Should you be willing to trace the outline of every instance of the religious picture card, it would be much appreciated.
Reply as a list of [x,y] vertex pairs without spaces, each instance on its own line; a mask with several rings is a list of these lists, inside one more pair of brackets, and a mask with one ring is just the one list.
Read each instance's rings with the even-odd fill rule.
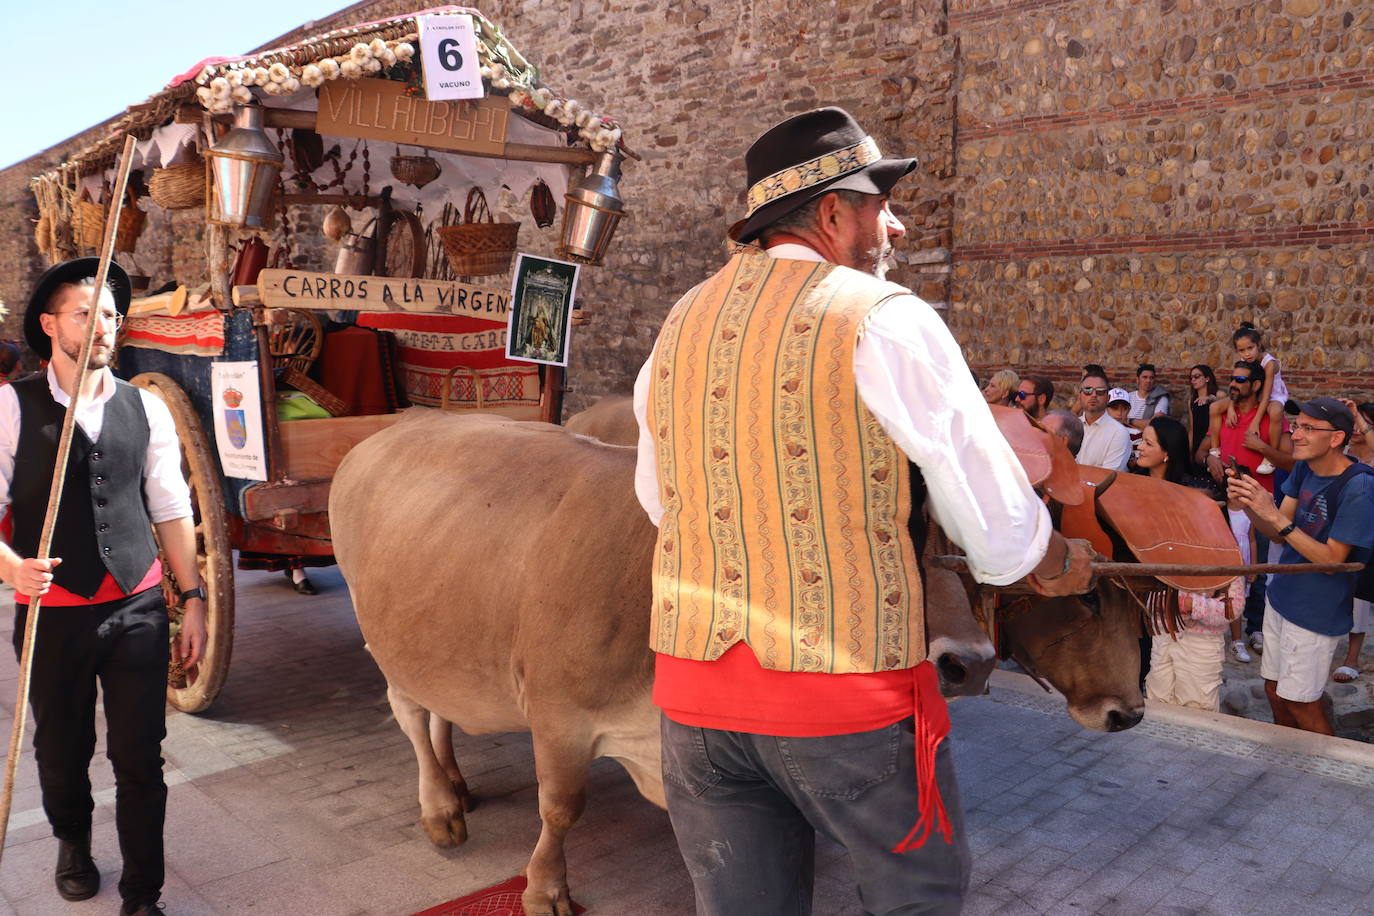
[[509,314],[506,355],[509,359],[561,366],[567,365],[571,313],[573,309],[580,265],[521,253],[516,261]]

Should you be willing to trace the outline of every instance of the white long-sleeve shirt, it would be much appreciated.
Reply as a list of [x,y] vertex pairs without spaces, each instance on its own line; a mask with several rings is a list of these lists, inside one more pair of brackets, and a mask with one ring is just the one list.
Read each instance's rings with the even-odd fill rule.
[[[190,492],[181,470],[181,453],[172,416],[165,404],[152,393],[139,389],[149,427],[149,441],[145,457],[143,487],[151,520],[155,524],[192,515]],[[21,425],[20,406],[16,392],[8,385],[0,388],[0,517],[8,506]],[[101,370],[100,387],[95,397],[83,404],[75,420],[92,443],[99,438],[103,425],[105,406],[116,392],[115,378],[109,369]],[[53,368],[49,366],[47,376],[50,391],[56,403],[65,409],[71,400],[57,382]]]
[[[963,548],[976,581],[1003,586],[1023,578],[1042,561],[1053,528],[1046,506],[1036,497],[1020,463],[998,427],[951,333],[933,309],[913,294],[894,297],[872,311],[854,354],[854,368],[859,396],[900,449],[922,470],[931,512],[948,537]],[[665,512],[659,498],[656,449],[647,419],[652,353],[636,379],[633,404],[640,430],[635,484],[638,499],[656,526]],[[824,260],[818,253],[803,245],[787,244],[767,249],[772,257],[814,261]]]

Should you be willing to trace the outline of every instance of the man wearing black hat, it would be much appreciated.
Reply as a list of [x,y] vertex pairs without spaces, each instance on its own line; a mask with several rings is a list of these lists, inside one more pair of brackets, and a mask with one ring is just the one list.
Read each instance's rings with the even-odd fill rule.
[[[185,611],[176,649],[188,669],[199,661],[206,639],[204,590],[200,586],[189,492],[181,471],[181,457],[171,413],[157,397],[116,379],[109,369],[116,331],[129,307],[130,287],[126,273],[112,262],[108,287],[94,295],[95,258],[82,258],[51,267],[37,282],[24,317],[28,346],[50,362],[47,371],[0,388],[0,505],[8,505],[13,534],[8,544],[0,543],[0,576],[16,589],[15,650],[21,649],[29,596],[42,596],[34,647],[31,689],[35,752],[44,809],[60,845],[54,882],[61,897],[73,901],[95,896],[101,880],[91,854],[92,798],[88,770],[95,743],[94,718],[97,680],[101,688],[107,728],[107,752],[116,777],[116,824],[124,865],[119,885],[123,914],[152,915],[164,884],[163,829],[166,794],[161,758],[170,626],[162,591],[158,543],[183,591]],[[77,383],[79,354],[89,321],[98,322],[89,367],[79,398],[71,455],[49,560],[36,558],[64,415]]]
[[[1352,412],[1334,398],[1320,397],[1305,402],[1288,401],[1288,412],[1298,414],[1292,429],[1294,467],[1282,486],[1282,503],[1277,505],[1262,484],[1248,474],[1228,479],[1228,496],[1239,501],[1255,525],[1267,538],[1282,545],[1279,563],[1336,563],[1366,561],[1374,547],[1374,472],[1343,454],[1355,427]],[[1268,584],[1263,624],[1264,642],[1261,670],[1275,723],[1331,735],[1335,729],[1321,698],[1339,637],[1351,630],[1356,573],[1306,573],[1273,575]]]
[[904,228],[888,208],[888,192],[916,161],[883,158],[875,141],[842,109],[827,107],[790,118],[765,133],[746,154],[748,217],[731,232],[742,247],[719,272],[686,294],[671,311],[635,387],[635,408],[641,431],[635,490],[658,531],[650,639],[656,654],[655,700],[662,710],[663,775],[669,810],[702,914],[810,913],[816,829],[842,843],[852,857],[866,912],[958,912],[968,880],[968,849],[946,736],[950,722],[926,648],[920,557],[926,493],[931,513],[967,554],[976,579],[998,585],[1026,578],[1046,595],[1082,591],[1090,580],[1091,550],[1059,536],[998,429],[950,333],[929,305],[881,278]]

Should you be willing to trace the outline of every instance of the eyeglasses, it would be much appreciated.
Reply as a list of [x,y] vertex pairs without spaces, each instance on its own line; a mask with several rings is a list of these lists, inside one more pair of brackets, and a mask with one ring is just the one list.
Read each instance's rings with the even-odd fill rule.
[[[56,315],[70,315],[74,324],[80,327],[85,327],[91,313],[90,309],[77,309],[50,313]],[[122,326],[125,316],[118,313],[113,314],[100,312],[99,319],[107,324],[112,324],[116,331]]]
[[1294,430],[1299,431],[1305,434],[1309,434],[1321,431],[1335,432],[1340,430],[1329,427],[1315,427],[1309,424],[1303,423],[1294,424]]
[[1206,378],[1202,373],[1195,373],[1190,373],[1190,378],[1195,379]]
[[1097,395],[1099,396],[1107,394],[1110,389],[1107,387],[1081,387],[1080,392],[1084,395],[1090,396]]
[[1241,376],[1234,376],[1230,377],[1232,382],[1240,384],[1245,384],[1251,381],[1251,377]]
[[1031,396],[1033,393],[1018,391],[1014,393],[1014,398],[1017,400],[1022,400],[1026,398]]

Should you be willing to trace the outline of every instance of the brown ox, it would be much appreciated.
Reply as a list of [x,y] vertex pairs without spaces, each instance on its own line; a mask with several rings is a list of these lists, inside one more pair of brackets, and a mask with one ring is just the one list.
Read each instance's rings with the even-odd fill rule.
[[[435,844],[450,847],[466,840],[467,788],[452,752],[447,721],[472,734],[528,730],[532,733],[542,828],[526,872],[529,884],[523,899],[526,914],[571,914],[563,842],[583,807],[586,770],[593,757],[608,756],[621,761],[645,797],[662,806],[657,712],[651,703],[652,655],[648,647],[649,571],[655,533],[633,494],[635,449],[602,443],[551,425],[415,410],[392,427],[366,440],[347,454],[334,479],[329,507],[335,552],[350,589],[362,633],[387,681],[391,705],[417,756],[422,825]],[[975,625],[958,576],[932,569],[928,586],[929,630],[942,639],[939,609],[953,610],[954,640],[987,642]],[[1122,645],[1093,645],[1083,658],[1062,660],[1065,665],[1121,672],[1136,658],[1134,637]],[[939,665],[943,676],[963,665],[953,662]],[[1137,671],[1127,678],[1138,700]],[[1022,643],[1033,659],[1042,646]],[[980,685],[986,670],[969,677]],[[1077,680],[1060,680],[1072,692]]]

